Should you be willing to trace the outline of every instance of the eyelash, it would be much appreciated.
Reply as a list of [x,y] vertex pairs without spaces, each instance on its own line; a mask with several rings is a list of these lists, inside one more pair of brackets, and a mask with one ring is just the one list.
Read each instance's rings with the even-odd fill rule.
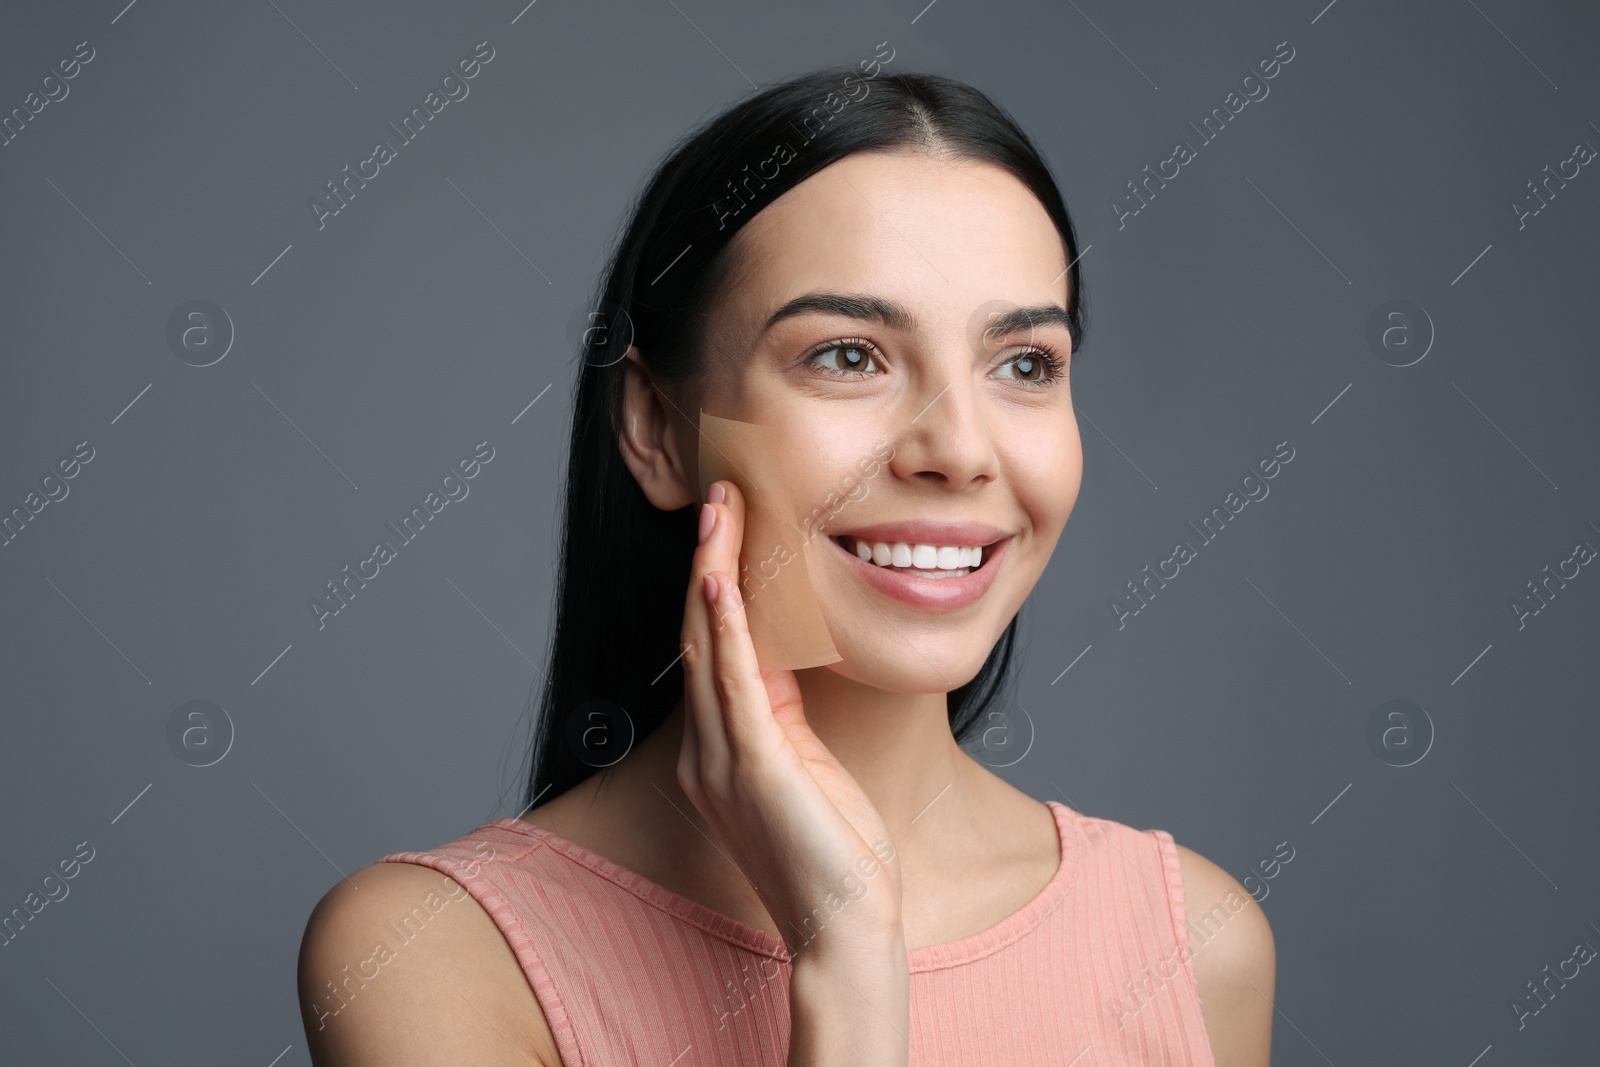
[[[1012,357],[1006,363],[1030,357],[1042,361],[1050,371],[1050,377],[1036,380],[1014,379],[1026,387],[1040,389],[1053,386],[1066,375],[1065,363],[1057,353],[1053,346],[1039,342]],[[835,349],[861,348],[873,356],[881,355],[880,350],[867,339],[850,337],[830,341],[817,346],[808,352],[804,361],[823,373],[838,378],[865,376],[862,371],[855,370],[836,370],[815,365],[811,362],[821,354]]]

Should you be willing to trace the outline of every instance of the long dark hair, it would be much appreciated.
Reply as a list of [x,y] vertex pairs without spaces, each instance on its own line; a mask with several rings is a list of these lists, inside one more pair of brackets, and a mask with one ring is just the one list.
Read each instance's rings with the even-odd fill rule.
[[[953,79],[931,74],[887,74],[863,61],[862,70],[844,67],[820,69],[759,92],[690,133],[667,155],[639,195],[605,273],[579,346],[581,364],[576,382],[548,676],[539,696],[532,752],[523,803],[554,798],[610,763],[662,722],[683,692],[683,673],[678,644],[696,531],[697,505],[668,512],[652,506],[622,459],[618,443],[625,351],[632,342],[657,379],[671,383],[691,381],[699,370],[708,311],[737,267],[727,252],[731,239],[761,208],[824,167],[858,151],[920,149],[1004,167],[1033,192],[1059,231],[1070,272],[1068,299],[1074,356],[1081,345],[1085,314],[1075,231],[1053,176],[1030,140],[1007,113],[980,91]],[[1018,620],[1014,616],[976,676],[947,695],[949,721],[957,743],[965,742],[1008,683]]]

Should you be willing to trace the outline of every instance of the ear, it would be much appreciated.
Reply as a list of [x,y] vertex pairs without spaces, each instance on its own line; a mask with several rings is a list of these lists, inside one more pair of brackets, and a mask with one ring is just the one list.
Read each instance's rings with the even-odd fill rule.
[[681,409],[679,401],[663,394],[635,345],[630,345],[625,355],[622,412],[623,423],[618,442],[622,457],[646,496],[657,509],[672,511],[694,504],[699,499],[697,469],[698,428]]

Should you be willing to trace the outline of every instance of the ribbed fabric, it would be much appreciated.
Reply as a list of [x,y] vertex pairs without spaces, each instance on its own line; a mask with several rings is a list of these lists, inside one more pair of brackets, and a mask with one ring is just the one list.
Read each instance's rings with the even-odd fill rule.
[[[496,924],[515,954],[546,1017],[564,1067],[783,1067],[787,1054],[789,955],[782,939],[691,901],[557,834],[518,819],[498,819],[441,848],[388,855],[381,860],[431,866],[463,885]],[[1172,835],[1083,815],[1063,803],[1046,801],[1056,820],[1062,861],[1049,883],[1026,905],[990,929],[954,942],[910,949],[910,1064],[920,1067],[1003,1064],[1007,1067],[1213,1067],[1191,958],[1179,862]]]

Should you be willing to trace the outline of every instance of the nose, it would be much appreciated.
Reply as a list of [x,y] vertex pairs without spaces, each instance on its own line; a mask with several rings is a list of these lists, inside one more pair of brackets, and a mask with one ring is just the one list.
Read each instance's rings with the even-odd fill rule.
[[908,391],[895,411],[894,457],[888,465],[896,476],[908,481],[937,483],[944,488],[961,489],[992,480],[998,476],[998,453],[992,436],[990,402],[986,400],[981,382],[975,378],[970,353],[962,351],[937,364],[942,368],[960,368],[921,376],[917,387]]

